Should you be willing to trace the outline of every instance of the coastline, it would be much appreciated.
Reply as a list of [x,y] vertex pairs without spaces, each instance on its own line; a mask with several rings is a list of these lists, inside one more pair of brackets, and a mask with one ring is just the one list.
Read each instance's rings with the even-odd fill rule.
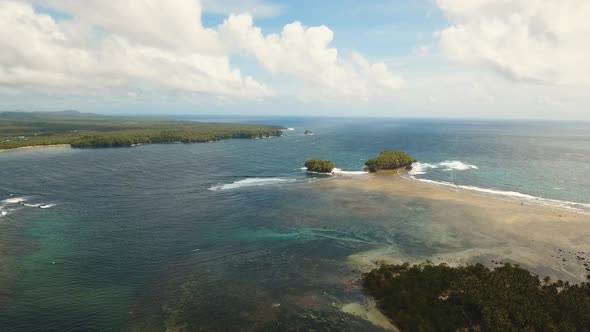
[[[418,186],[421,184],[427,187],[429,186],[446,189],[455,192],[465,193],[469,195],[473,195],[506,201],[526,205],[560,209],[571,212],[575,212],[590,215],[590,203],[585,203],[569,201],[540,197],[513,191],[506,191],[488,188],[479,187],[468,185],[460,185],[452,183],[419,178],[414,177],[409,171],[403,168],[392,170],[380,170],[374,173],[362,172],[340,172],[339,175],[347,175],[347,173],[352,173],[365,174],[374,176],[395,177],[414,183]],[[455,200],[460,200],[462,198],[454,197]]]
[[555,207],[582,213],[590,213],[590,203],[585,203],[570,201],[547,198],[535,196],[514,191],[506,191],[488,188],[484,188],[470,185],[460,185],[448,182],[438,181],[420,178],[417,178],[409,174],[402,175],[402,177],[406,179],[436,186],[440,186],[456,190],[479,194],[496,198],[528,203],[529,204],[553,207]]
[[[456,265],[479,263],[492,267],[504,262],[517,263],[539,275],[573,281],[583,281],[589,272],[590,244],[587,240],[590,236],[590,212],[554,205],[539,204],[538,202],[460,188],[421,181],[407,177],[405,171],[382,171],[362,177],[340,177],[311,184],[325,191],[349,192],[364,196],[377,195],[384,196],[381,201],[372,203],[364,213],[386,214],[391,212],[391,206],[400,202],[419,202],[432,211],[427,222],[419,226],[426,234],[419,239],[426,245],[434,245],[438,250],[434,253],[419,255],[408,254],[404,249],[393,244],[377,246],[376,248],[349,256],[348,263],[353,270],[368,271],[384,263],[398,264],[403,262],[418,263],[426,261]],[[398,227],[385,219],[381,226],[387,228]]]
[[42,148],[57,147],[71,147],[71,145],[69,144],[51,144],[49,145],[36,145],[19,147],[7,149],[0,149],[0,153],[3,152],[8,152],[21,150],[36,149]]

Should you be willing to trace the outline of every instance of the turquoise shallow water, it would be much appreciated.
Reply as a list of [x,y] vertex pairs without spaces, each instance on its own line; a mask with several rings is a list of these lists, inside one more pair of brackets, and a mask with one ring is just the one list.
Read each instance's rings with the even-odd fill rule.
[[[367,322],[338,311],[340,305],[364,299],[350,283],[359,275],[344,263],[348,255],[383,245],[391,246],[402,256],[426,257],[449,249],[476,245],[445,224],[428,224],[435,214],[428,202],[400,197],[394,204],[378,193],[310,191],[307,183],[324,179],[306,175],[300,168],[308,157],[331,159],[344,171],[360,171],[365,160],[386,149],[404,149],[421,162],[423,172],[415,177],[507,192],[516,192],[542,198],[590,204],[590,124],[550,123],[273,118],[237,120],[272,123],[294,128],[286,137],[256,140],[233,140],[204,144],[149,145],[133,148],[84,150],[57,148],[0,153],[0,204],[7,213],[0,218],[0,243],[2,270],[0,274],[0,330],[15,331],[48,330],[162,330],[164,318],[160,307],[177,299],[180,285],[189,283],[197,295],[191,316],[207,330],[317,328],[379,329]],[[306,128],[314,132],[313,136],[301,135]],[[447,239],[436,240],[443,233]]]

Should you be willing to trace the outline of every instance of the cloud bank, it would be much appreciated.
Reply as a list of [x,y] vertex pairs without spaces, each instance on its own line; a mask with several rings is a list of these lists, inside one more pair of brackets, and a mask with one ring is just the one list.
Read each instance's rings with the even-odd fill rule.
[[440,39],[443,50],[452,58],[463,62],[487,65],[516,80],[527,80],[555,84],[563,84],[586,85],[590,83],[590,22],[590,1],[584,0],[476,0],[468,1],[446,0],[437,0],[438,5],[453,24],[441,32]]
[[[265,34],[255,26],[251,14],[230,15],[220,27],[207,28],[201,23],[202,7],[198,0],[153,1],[41,0],[36,4],[70,15],[72,19],[58,20],[35,9],[32,3],[21,1],[0,1],[0,84],[5,86],[26,87],[98,89],[113,88],[137,89],[142,86],[218,96],[254,99],[289,93],[284,91],[277,91],[252,77],[244,75],[230,63],[233,55],[254,57],[264,70],[297,82],[303,86],[315,87],[309,91],[331,96],[348,96],[365,99],[401,86],[402,79],[393,73],[382,63],[372,63],[358,53],[344,60],[332,46],[333,32],[325,26],[305,27],[298,22],[286,25],[280,34]],[[273,8],[262,5],[252,7],[255,15],[272,15]],[[205,2],[212,11],[216,7],[210,2]]]
[[231,15],[219,28],[219,32],[223,39],[229,41],[233,51],[255,56],[262,67],[273,74],[284,74],[314,84],[323,94],[335,96],[357,96],[363,99],[367,99],[373,95],[380,95],[388,90],[400,87],[403,83],[403,79],[390,71],[384,63],[371,63],[360,54],[354,53],[350,59],[342,59],[338,54],[338,50],[330,47],[334,34],[327,26],[305,27],[299,21],[286,25],[280,34],[274,34],[264,35],[260,29],[254,26],[251,15]]

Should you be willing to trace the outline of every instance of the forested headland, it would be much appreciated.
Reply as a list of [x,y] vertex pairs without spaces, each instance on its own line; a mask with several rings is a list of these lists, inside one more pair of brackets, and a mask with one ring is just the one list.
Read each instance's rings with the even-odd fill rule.
[[572,284],[559,280],[553,281],[548,278],[543,279],[516,265],[507,264],[491,269],[481,264],[453,267],[444,264],[438,265],[427,264],[413,265],[407,263],[399,265],[384,265],[363,275],[362,284],[365,291],[375,299],[380,310],[388,317],[403,331],[590,331],[590,282]]
[[65,144],[80,148],[101,147],[121,147],[153,143],[168,143],[179,142],[183,143],[206,142],[232,138],[257,138],[277,136],[281,136],[284,128],[279,126],[248,124],[210,123],[187,121],[178,121],[170,119],[123,117],[107,116],[71,111],[61,112],[6,112],[0,113],[0,149],[9,149],[30,146]]

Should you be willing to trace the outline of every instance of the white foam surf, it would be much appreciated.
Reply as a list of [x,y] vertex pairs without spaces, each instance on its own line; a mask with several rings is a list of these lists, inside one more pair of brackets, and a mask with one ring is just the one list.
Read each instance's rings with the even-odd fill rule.
[[7,204],[19,204],[24,202],[28,200],[24,197],[13,197],[0,201]]
[[28,207],[35,207],[33,208],[39,207],[44,204],[41,203],[35,204],[26,203],[21,204]]
[[251,187],[271,185],[275,185],[294,182],[296,181],[295,179],[281,178],[249,178],[241,180],[230,183],[218,184],[210,187],[209,190],[213,191],[222,190],[228,190],[242,188],[247,187]]
[[307,171],[307,167],[301,167],[300,170],[304,171],[310,174],[332,175],[364,175],[369,173],[366,171],[351,171],[343,170],[339,168],[335,168],[329,173],[315,172],[311,171]]
[[369,173],[366,171],[346,171],[338,168],[334,168],[332,172],[335,175],[364,175]]
[[448,182],[417,178],[413,176],[410,176],[411,179],[427,183],[438,185],[446,186],[458,189],[466,190],[504,197],[533,203],[575,210],[577,211],[590,212],[590,204],[584,203],[561,200],[545,198],[540,197],[514,191],[506,191],[488,188],[483,188],[475,186],[465,185],[460,185]]
[[30,207],[35,208],[48,209],[53,207],[57,205],[56,203],[27,203],[29,202],[28,198],[22,197],[18,196],[20,197],[11,197],[1,201],[0,202],[5,204],[1,205],[0,206],[0,211],[6,211],[6,209],[4,210],[1,209],[6,205],[11,205],[18,204],[22,206]]
[[433,169],[438,168],[438,166],[433,164],[428,163],[414,162],[412,165],[412,170],[408,173],[413,176],[415,175],[419,175],[426,174],[426,170],[429,169]]
[[299,169],[309,174],[329,175],[333,175],[335,169],[331,172],[323,172],[309,171],[308,172],[307,167],[302,167]]
[[572,209],[579,211],[583,211],[590,212],[590,204],[584,203],[561,200],[544,198],[514,191],[507,191],[468,185],[460,185],[449,182],[424,179],[416,176],[426,174],[428,169],[436,169],[443,168],[443,171],[461,170],[459,171],[479,169],[474,165],[455,160],[453,161],[448,160],[435,164],[416,162],[412,164],[412,170],[408,173],[411,179],[417,180],[423,182],[446,186],[455,188],[511,198],[546,205]]
[[408,173],[413,176],[426,174],[428,169],[441,169],[444,171],[457,171],[474,170],[479,169],[478,166],[460,161],[456,160],[447,160],[442,162],[436,163],[428,163],[416,162],[412,164],[412,170]]
[[447,160],[448,161],[440,162],[438,165],[446,168],[445,171],[458,170],[463,170],[478,169],[477,165],[467,164],[461,161],[455,160],[451,161]]

